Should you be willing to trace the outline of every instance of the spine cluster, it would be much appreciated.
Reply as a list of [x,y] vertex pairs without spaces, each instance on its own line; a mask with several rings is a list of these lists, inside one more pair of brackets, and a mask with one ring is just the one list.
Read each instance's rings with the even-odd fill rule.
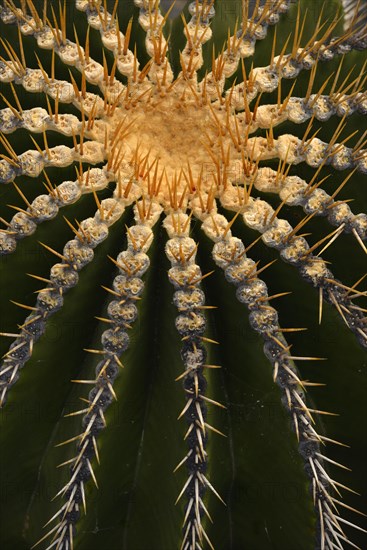
[[[80,222],[78,230],[74,229],[75,238],[66,242],[62,253],[57,252],[45,245],[43,246],[54,254],[62,261],[53,265],[50,271],[49,279],[40,279],[48,284],[38,292],[36,303],[34,307],[18,304],[27,310],[31,310],[31,313],[20,327],[20,334],[4,334],[8,336],[17,336],[5,355],[0,367],[0,406],[5,403],[7,393],[10,388],[17,380],[19,376],[19,371],[31,357],[34,343],[42,336],[46,328],[46,321],[63,306],[63,295],[78,283],[78,272],[93,260],[94,256],[93,249],[106,239],[108,235],[109,227],[119,219],[125,209],[126,199],[109,198],[102,200],[94,218],[88,218]],[[73,182],[63,182],[66,197],[68,192],[73,193]],[[22,218],[19,222],[31,224],[32,221],[28,215]]]
[[[303,48],[297,47],[290,53],[274,57],[271,64],[265,67],[257,67],[252,71],[249,79],[246,85],[248,89],[246,95],[248,103],[254,99],[261,93],[270,93],[278,89],[280,79],[296,79],[299,74],[304,70],[310,70],[319,62],[328,62],[338,56],[347,54],[353,50],[362,51],[367,48],[367,37],[362,35],[354,34],[350,34],[342,37],[334,37],[327,40],[316,40]],[[228,90],[227,95],[233,97],[233,101],[237,102],[239,98],[243,97],[243,93],[244,83],[234,86],[234,93]],[[328,35],[330,35],[334,27],[331,25]],[[246,108],[242,100],[243,105],[242,108]],[[251,51],[249,55],[253,55]]]
[[75,382],[94,386],[89,393],[87,407],[68,416],[82,415],[82,433],[61,444],[77,441],[77,452],[75,457],[63,464],[70,465],[70,479],[56,496],[62,496],[66,502],[48,523],[56,519],[58,523],[44,538],[53,535],[52,541],[61,550],[66,550],[73,547],[73,538],[75,534],[75,525],[79,518],[81,507],[86,511],[86,502],[84,485],[91,478],[97,483],[92,464],[93,459],[99,460],[97,437],[100,431],[106,427],[105,412],[114,399],[117,399],[113,386],[115,380],[122,365],[120,357],[129,345],[129,337],[127,331],[137,319],[138,313],[136,303],[144,289],[143,276],[149,267],[150,261],[147,252],[153,240],[152,220],[141,220],[137,215],[137,223],[128,229],[128,245],[126,250],[122,251],[114,262],[119,270],[119,274],[114,278],[110,292],[115,298],[108,303],[106,321],[110,327],[103,332],[101,339],[102,350],[89,350],[90,352],[101,354],[101,359],[95,368],[95,380],[76,380]]
[[296,165],[303,162],[314,168],[326,165],[330,165],[337,170],[351,170],[356,169],[365,174],[367,173],[367,153],[365,149],[361,150],[357,150],[349,147],[341,143],[337,143],[332,147],[326,142],[314,137],[305,144],[304,140],[290,134],[284,134],[273,140],[270,146],[268,139],[259,137],[248,138],[246,146],[246,154],[254,160],[264,160],[276,158],[288,163]]
[[[287,411],[298,441],[298,449],[305,463],[305,471],[310,481],[310,487],[317,517],[316,550],[330,550],[336,547],[341,547],[341,541],[347,541],[341,523],[349,523],[339,517],[337,505],[350,508],[333,496],[334,492],[340,494],[338,487],[347,488],[330,477],[325,462],[346,468],[324,456],[321,446],[324,442],[339,443],[317,433],[313,414],[329,414],[307,407],[305,388],[308,383],[302,381],[294,362],[295,358],[301,361],[302,357],[295,357],[290,354],[290,348],[282,333],[276,309],[269,304],[269,297],[266,284],[257,275],[262,271],[253,260],[247,257],[245,247],[241,240],[232,236],[225,219],[221,220],[220,214],[213,214],[212,219],[208,217],[203,224],[203,228],[208,237],[216,241],[212,253],[214,261],[224,272],[226,280],[235,286],[237,299],[249,309],[249,322],[253,329],[260,335],[264,342],[264,353],[273,366],[273,378],[281,392],[283,405]],[[213,224],[222,229],[213,233]]]
[[83,146],[83,151],[63,145],[59,145],[45,150],[30,150],[18,155],[11,153],[12,158],[0,160],[0,183],[8,183],[12,181],[17,177],[21,176],[38,177],[46,167],[52,167],[63,168],[69,166],[75,162],[83,162],[94,165],[94,164],[101,163],[105,160],[106,154],[102,143],[91,141],[87,141]]
[[[276,213],[266,201],[250,198],[243,208],[243,221],[249,227],[261,233],[263,242],[268,246],[278,250],[282,259],[297,268],[304,279],[320,290],[320,296],[335,306],[346,324],[356,335],[362,346],[367,347],[367,324],[363,310],[354,304],[353,299],[359,296],[359,292],[350,289],[336,279],[324,260],[318,255],[312,254],[316,247],[340,232],[339,228],[325,239],[310,247],[305,237],[296,234],[300,227],[293,228],[288,221],[277,217]],[[223,204],[226,208],[233,208],[233,204],[228,197],[230,193],[228,189],[227,199]],[[366,220],[364,216],[360,220],[363,224]]]
[[[204,292],[200,288],[200,283],[203,277],[200,268],[195,261],[197,246],[194,240],[188,236],[189,220],[185,213],[177,216],[176,228],[166,245],[166,254],[171,264],[168,276],[175,289],[173,301],[178,311],[175,324],[183,342],[181,356],[184,366],[184,373],[178,378],[182,380],[186,403],[179,417],[184,416],[189,426],[185,436],[189,450],[176,469],[183,464],[187,466],[188,478],[176,502],[178,502],[184,493],[186,494],[185,518],[184,516],[182,550],[193,550],[204,543],[204,538],[213,549],[213,547],[202,525],[202,518],[205,514],[211,520],[203,500],[207,486],[219,497],[206,476],[208,456],[206,449],[209,430],[217,431],[207,423],[207,401],[216,404],[205,395],[207,384],[204,374],[207,354],[204,344],[205,339],[206,322],[204,314],[205,302]],[[170,222],[166,219],[167,230]]]
[[284,204],[291,206],[301,206],[307,215],[320,216],[326,217],[329,223],[347,233],[357,234],[359,238],[363,241],[367,240],[367,215],[363,213],[354,214],[348,204],[344,201],[335,201],[336,192],[331,195],[321,188],[316,184],[311,185],[298,176],[279,176],[278,172],[270,168],[259,168],[254,179],[254,186],[258,191],[266,192],[277,193]]
[[[7,225],[7,229],[0,232],[0,255],[10,254],[16,250],[17,241],[33,234],[36,230],[38,224],[52,219],[56,217],[60,208],[70,205],[78,201],[82,194],[91,193],[105,188],[112,179],[110,174],[105,169],[97,168],[92,168],[73,181],[65,181],[57,186],[48,185],[49,193],[39,195],[30,203],[19,189],[17,190],[25,202],[27,208],[16,213]],[[98,237],[97,236],[100,231],[98,222],[89,220],[84,220],[80,225],[80,231],[93,235],[93,239],[101,239],[104,233]]]
[[[18,27],[19,55],[8,40],[0,40],[8,59],[0,57],[0,82],[11,89],[13,100],[1,95],[7,107],[0,110],[0,184],[13,183],[24,204],[8,222],[0,218],[6,229],[0,230],[0,256],[15,252],[18,241],[35,233],[38,224],[58,216],[60,208],[75,203],[83,194],[93,192],[98,209],[95,216],[69,226],[75,235],[59,253],[43,245],[58,258],[47,278],[32,276],[47,284],[38,293],[35,307],[18,304],[29,313],[17,334],[0,333],[15,339],[0,363],[0,408],[6,403],[8,392],[32,353],[34,345],[44,333],[48,319],[64,305],[64,294],[78,283],[79,271],[94,259],[94,248],[108,237],[109,228],[134,201],[135,224],[127,229],[127,247],[113,261],[119,271],[112,284],[103,333],[100,350],[86,350],[100,357],[92,380],[76,380],[72,382],[93,386],[82,410],[67,415],[82,417],[79,433],[61,444],[77,443],[74,457],[61,465],[70,468],[69,480],[56,496],[64,498],[62,506],[49,522],[57,523],[36,545],[51,537],[50,549],[71,550],[82,507],[86,511],[85,484],[92,478],[98,487],[92,464],[99,461],[97,436],[106,426],[105,411],[117,397],[113,386],[122,365],[120,357],[129,346],[128,330],[139,315],[136,303],[144,290],[143,276],[149,267],[148,250],[153,240],[153,227],[164,210],[167,215],[163,223],[169,238],[164,251],[171,265],[167,275],[174,288],[173,302],[178,312],[174,324],[182,340],[183,373],[177,378],[183,385],[185,404],[178,418],[187,420],[187,452],[176,469],[185,464],[188,475],[176,502],[185,496],[181,550],[195,550],[213,546],[203,526],[211,518],[205,504],[207,488],[222,500],[208,479],[208,431],[220,432],[208,423],[208,405],[224,406],[208,397],[205,369],[218,367],[207,364],[207,331],[205,296],[200,283],[205,278],[196,260],[197,245],[190,235],[191,214],[202,222],[203,231],[214,243],[212,257],[236,292],[237,300],[248,308],[250,325],[263,340],[264,352],[269,361],[303,459],[317,517],[316,550],[342,549],[345,543],[357,548],[345,535],[342,524],[361,529],[339,516],[339,506],[359,513],[336,498],[340,488],[350,490],[330,477],[327,465],[346,468],[324,455],[322,444],[338,442],[317,433],[314,415],[331,414],[308,407],[305,387],[319,384],[303,381],[294,362],[319,358],[294,356],[283,334],[300,329],[280,329],[277,310],[269,303],[286,292],[270,297],[258,264],[248,257],[244,243],[231,234],[232,223],[218,213],[217,203],[241,216],[247,226],[259,232],[264,245],[277,249],[281,258],[298,269],[302,277],[320,291],[319,320],[321,324],[323,299],[331,303],[365,348],[367,344],[367,312],[353,301],[367,294],[356,289],[363,278],[350,288],[337,280],[320,254],[344,232],[353,234],[366,254],[367,214],[354,214],[345,200],[335,199],[354,172],[367,173],[366,132],[352,148],[345,145],[355,134],[339,141],[349,115],[367,115],[364,68],[352,82],[349,74],[340,85],[341,62],[327,96],[328,78],[316,93],[312,93],[318,65],[350,52],[367,48],[362,2],[343,0],[346,26],[344,36],[332,37],[340,20],[323,21],[322,12],[304,47],[300,46],[307,21],[298,13],[294,30],[277,56],[275,32],[269,65],[246,70],[244,60],[254,54],[257,40],[262,40],[291,5],[291,0],[242,1],[242,14],[220,52],[213,52],[211,65],[202,79],[197,72],[204,66],[203,45],[213,37],[211,23],[222,4],[211,0],[190,1],[181,18],[186,42],[180,54],[180,70],[176,77],[169,61],[169,40],[163,31],[170,14],[157,0],[134,0],[139,25],[144,32],[148,62],[141,68],[132,40],[135,29],[132,18],[123,34],[119,28],[117,0],[110,14],[105,1],[75,0],[75,8],[85,14],[88,28],[83,46],[74,28],[74,42],[67,38],[66,4],[38,13],[32,0],[22,0],[20,9],[10,0],[0,7],[1,21]],[[323,216],[337,229],[311,246],[300,232],[312,216]],[[32,36],[40,49],[52,51],[50,72],[46,71],[37,56],[38,68],[28,69],[22,36]],[[31,136],[36,149],[17,154],[6,136],[20,129],[43,136],[42,149]],[[39,177],[44,172],[47,192],[30,201],[13,180],[21,176]],[[324,166],[351,172],[331,195],[316,180]],[[303,70],[311,71],[306,97],[292,96],[295,82],[286,98],[282,101],[282,79],[295,79]],[[335,115],[342,118],[328,144],[310,133],[314,120],[323,122]],[[53,186],[44,169],[63,168],[78,162],[77,179]],[[21,85],[27,93],[44,93],[48,108],[23,109],[15,90]],[[284,204],[303,207],[306,217],[295,227],[277,216]],[[190,122],[179,139],[199,142],[208,155],[165,145],[182,133],[182,120]],[[110,69],[104,51],[98,61],[91,58],[90,29],[97,30],[113,64]],[[280,132],[275,139],[273,128],[288,120],[296,125],[310,121],[303,138]],[[318,170],[310,182],[289,174],[289,166],[304,163]],[[55,56],[67,67],[80,71],[80,89],[70,69],[70,82],[55,76]],[[73,139],[74,147],[49,147],[46,133],[52,131]],[[278,194],[282,202],[275,211],[266,201],[251,196],[252,189]],[[109,182],[117,182],[111,197],[100,202],[96,192],[107,188]],[[82,117],[59,113],[59,104],[74,105]],[[260,104],[262,94],[277,91],[277,104]],[[262,167],[261,161],[277,158],[279,170]],[[225,86],[242,64],[242,79]],[[103,165],[82,173],[82,163]],[[266,137],[251,135],[260,129],[266,130]],[[239,182],[230,176],[240,168]],[[97,94],[87,91],[89,85],[97,87]]]

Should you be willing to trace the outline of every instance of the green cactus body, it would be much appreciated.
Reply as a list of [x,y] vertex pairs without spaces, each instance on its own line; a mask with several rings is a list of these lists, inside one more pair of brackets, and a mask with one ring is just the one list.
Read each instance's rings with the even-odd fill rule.
[[365,280],[367,225],[365,184],[367,169],[365,120],[367,105],[365,86],[366,2],[330,1],[322,6],[305,2],[236,0],[176,2],[154,0],[46,2],[8,0],[1,9],[0,210],[1,335],[0,392],[1,418],[1,549],[8,550],[39,548],[63,550],[197,550],[325,550],[366,547],[366,506],[354,490],[366,495],[366,359],[367,337]]

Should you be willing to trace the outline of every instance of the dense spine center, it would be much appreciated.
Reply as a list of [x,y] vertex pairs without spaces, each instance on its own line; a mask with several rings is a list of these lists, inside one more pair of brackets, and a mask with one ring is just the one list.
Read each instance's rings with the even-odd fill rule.
[[213,108],[209,101],[200,100],[192,90],[192,84],[178,79],[176,85],[164,94],[158,92],[154,85],[146,96],[134,104],[128,102],[115,110],[113,115],[95,123],[92,135],[97,141],[104,142],[106,129],[110,137],[110,155],[114,157],[114,163],[118,163],[118,172],[122,178],[134,177],[139,180],[144,192],[149,190],[154,182],[155,194],[164,207],[169,201],[170,193],[173,187],[186,195],[185,201],[197,191],[197,185],[204,191],[216,187],[219,164],[217,160],[221,157],[221,151],[226,151],[226,174],[234,179],[239,179],[243,173],[241,151],[236,151],[228,131],[224,136],[221,129],[227,126],[228,111]]

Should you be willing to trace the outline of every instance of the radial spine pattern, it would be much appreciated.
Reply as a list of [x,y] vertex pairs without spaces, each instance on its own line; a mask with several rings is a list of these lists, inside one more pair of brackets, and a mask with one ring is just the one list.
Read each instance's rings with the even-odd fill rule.
[[[94,215],[74,224],[64,217],[74,236],[60,252],[41,242],[57,259],[47,277],[31,275],[43,283],[34,305],[15,303],[29,313],[17,332],[0,333],[13,341],[0,363],[0,408],[7,405],[8,396],[45,332],[50,317],[63,308],[66,293],[78,285],[80,271],[95,259],[94,250],[109,237],[111,226],[121,224],[122,215],[131,211],[136,222],[125,229],[126,246],[112,261],[118,272],[111,285],[106,317],[98,319],[108,325],[101,338],[101,348],[85,351],[101,356],[91,380],[71,380],[92,387],[82,407],[66,416],[82,418],[79,432],[59,445],[76,444],[75,456],[61,464],[71,471],[67,482],[56,495],[64,500],[47,524],[57,522],[34,546],[71,550],[78,539],[78,521],[87,508],[86,484],[92,479],[98,488],[99,434],[108,427],[104,413],[117,397],[114,386],[130,343],[129,332],[138,316],[138,304],[144,289],[143,276],[150,266],[149,252],[160,217],[168,238],[165,248],[176,311],[175,326],[181,338],[182,374],[175,379],[182,384],[186,403],[176,416],[185,418],[187,452],[176,468],[185,467],[188,475],[175,503],[184,501],[180,550],[192,550],[216,547],[206,531],[212,519],[207,503],[210,492],[226,504],[211,482],[210,437],[223,434],[208,422],[208,407],[226,407],[207,395],[207,372],[216,367],[207,362],[208,346],[218,343],[208,338],[208,313],[199,256],[192,230],[194,220],[213,244],[212,259],[236,290],[236,299],[248,308],[250,326],[260,337],[304,464],[315,512],[315,550],[358,548],[344,532],[344,525],[364,531],[339,515],[340,507],[359,513],[341,500],[340,489],[351,490],[331,477],[328,464],[348,469],[326,455],[325,443],[340,443],[325,435],[318,425],[319,415],[330,414],[311,405],[306,395],[306,387],[319,384],[303,380],[296,362],[319,358],[297,356],[284,336],[287,329],[281,328],[278,312],[269,302],[288,293],[282,292],[269,297],[267,284],[259,276],[267,268],[247,255],[259,239],[285,262],[297,268],[302,278],[318,290],[320,324],[324,301],[332,305],[363,348],[367,348],[366,310],[353,302],[366,293],[339,280],[321,255],[344,232],[352,235],[356,245],[367,254],[367,214],[354,211],[339,194],[354,174],[367,177],[366,134],[344,136],[348,116],[367,114],[365,63],[360,73],[341,76],[346,53],[367,49],[364,2],[345,1],[345,30],[341,35],[339,18],[323,20],[323,7],[309,39],[304,39],[306,20],[298,10],[292,35],[279,48],[275,31],[268,66],[256,67],[247,63],[269,31],[290,8],[290,0],[240,1],[241,13],[219,53],[213,49],[211,63],[205,63],[213,38],[211,24],[221,2],[194,0],[181,15],[185,42],[175,61],[168,30],[172,7],[165,11],[158,0],[134,0],[139,31],[132,18],[121,31],[119,15],[125,4],[116,0],[108,12],[106,1],[76,0],[75,8],[86,15],[86,35],[74,26],[73,41],[68,37],[66,3],[38,8],[33,0],[5,1],[0,13],[3,24],[18,27],[17,44],[1,37],[0,81],[9,93],[0,94],[5,105],[0,111],[0,184],[15,187],[21,204],[9,221],[1,218],[0,255],[17,254],[18,242],[38,232],[38,225],[58,217],[85,195],[93,195],[97,209]],[[312,246],[304,230],[315,217],[323,217],[333,228]],[[20,181],[23,176],[42,180],[46,191],[30,201]],[[325,123],[334,117],[340,119],[330,141],[322,141],[314,127],[317,122]],[[46,107],[21,108],[20,89],[30,94],[44,94]],[[54,185],[47,171],[75,165],[76,177]],[[344,180],[331,191],[322,189],[325,171],[347,171]],[[25,130],[35,146],[18,155],[12,137]],[[255,242],[247,243],[233,234],[239,222],[260,234]],[[31,37],[37,45],[36,68],[29,68],[23,36]],[[294,226],[280,214],[288,207],[302,207],[305,216]],[[315,90],[318,72],[340,56],[338,68]],[[98,30],[103,47],[99,61],[91,56],[93,30]],[[297,77],[309,73],[304,96],[293,95]],[[147,62],[138,59],[136,40],[143,32]],[[279,130],[282,124],[307,127],[300,136]],[[50,133],[65,137],[71,145],[49,146]],[[297,173],[298,165],[316,169],[310,180]],[[69,80],[57,79],[57,63],[67,68]],[[42,60],[41,50],[51,50],[50,66]],[[295,80],[287,95],[282,92],[286,80]],[[264,99],[274,91],[278,100],[269,103]],[[113,187],[110,198],[99,199]],[[281,199],[273,209],[274,197]]]

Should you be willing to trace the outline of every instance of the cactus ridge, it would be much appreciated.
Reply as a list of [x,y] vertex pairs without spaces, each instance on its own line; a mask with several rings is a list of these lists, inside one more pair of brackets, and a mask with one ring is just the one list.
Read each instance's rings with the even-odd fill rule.
[[[0,10],[3,27],[17,26],[17,44],[1,38],[0,81],[9,93],[0,95],[6,106],[0,110],[0,185],[13,185],[20,202],[9,222],[1,217],[0,256],[16,255],[18,242],[35,234],[39,225],[60,216],[60,208],[73,235],[60,252],[45,243],[40,244],[57,258],[47,277],[31,275],[42,283],[34,306],[13,302],[29,313],[17,332],[0,333],[13,341],[0,362],[0,407],[5,407],[13,388],[47,328],[49,319],[64,306],[64,296],[79,283],[80,272],[95,260],[96,251],[129,211],[135,222],[126,227],[127,246],[111,261],[118,271],[109,289],[106,317],[97,318],[108,326],[101,336],[101,349],[84,350],[99,357],[94,378],[71,381],[91,388],[81,407],[65,416],[82,417],[78,433],[57,445],[76,444],[74,456],[58,466],[67,466],[70,476],[56,495],[63,503],[46,525],[57,523],[32,546],[68,550],[75,548],[82,511],[87,512],[87,485],[92,478],[97,487],[100,433],[109,426],[105,414],[118,396],[114,388],[131,341],[129,333],[138,317],[156,227],[161,222],[168,236],[164,251],[169,263],[168,279],[174,289],[175,327],[181,339],[182,373],[175,379],[182,384],[185,403],[177,418],[187,421],[186,454],[174,471],[185,465],[186,479],[175,503],[184,503],[180,550],[215,549],[208,532],[211,521],[208,492],[226,502],[211,483],[211,438],[224,434],[207,420],[211,407],[227,408],[208,394],[209,350],[215,343],[208,331],[208,306],[203,274],[197,252],[199,241],[193,238],[192,221],[197,221],[211,246],[212,259],[235,290],[236,299],[248,309],[250,326],[259,335],[302,459],[312,495],[315,518],[314,548],[320,550],[359,548],[345,532],[345,526],[364,532],[359,526],[341,517],[339,508],[361,513],[341,500],[340,488],[354,492],[329,474],[329,465],[349,469],[327,456],[325,443],[341,444],[325,435],[319,424],[320,415],[334,415],[315,407],[306,394],[307,387],[320,385],[303,379],[297,362],[322,359],[295,355],[284,334],[302,329],[283,329],[272,301],[289,293],[269,295],[267,283],[259,277],[273,262],[261,267],[248,253],[259,240],[277,251],[283,261],[296,267],[302,278],[319,292],[319,324],[325,301],[332,306],[363,348],[367,348],[367,311],[354,300],[367,295],[359,287],[363,277],[350,287],[336,277],[322,254],[344,233],[352,235],[357,247],[367,254],[367,214],[355,211],[339,195],[353,175],[367,176],[366,133],[345,135],[348,117],[367,115],[366,61],[358,75],[352,69],[344,78],[345,55],[367,49],[365,2],[345,1],[344,33],[338,33],[340,18],[324,19],[323,7],[308,41],[303,38],[306,24],[299,3],[294,32],[280,47],[274,34],[269,65],[256,67],[245,62],[254,56],[257,45],[290,9],[291,0],[241,1],[241,13],[218,54],[213,48],[212,65],[205,63],[206,51],[214,37],[211,26],[220,2],[194,0],[181,17],[185,41],[176,70],[168,31],[173,7],[157,0],[134,0],[139,26],[145,36],[146,64],[138,59],[133,18],[121,32],[118,0],[109,12],[105,1],[75,0],[75,9],[84,13],[88,27],[82,44],[81,31],[74,26],[74,41],[68,37],[66,3],[38,10],[32,0],[6,0]],[[89,193],[97,206],[94,216],[72,223],[67,217],[68,208]],[[334,228],[311,246],[305,232],[316,217],[323,217]],[[17,91],[21,87],[29,94],[43,94],[48,107],[22,108]],[[45,193],[28,200],[21,178],[44,178]],[[31,36],[38,45],[37,68],[28,67],[22,36]],[[319,138],[314,122],[324,123],[333,117],[341,118],[328,142]],[[75,166],[76,178],[55,185],[46,171]],[[11,138],[26,130],[35,147],[17,155]],[[305,214],[295,226],[280,215],[289,207],[300,207]],[[239,222],[260,235],[250,244],[235,235]],[[336,70],[315,90],[320,72],[334,59],[341,58]],[[103,48],[100,61],[93,58],[92,30],[99,31]],[[326,190],[321,186],[329,176],[346,170],[343,181]],[[72,140],[72,145],[49,145],[51,132]],[[309,72],[304,96],[293,95],[297,81]],[[306,126],[297,135],[282,131],[282,125]],[[69,81],[57,78],[58,62],[68,69]],[[297,172],[300,165],[315,169],[310,179]],[[51,67],[42,62],[41,50],[51,50]],[[285,98],[282,89],[288,80],[295,80]],[[41,135],[42,146],[32,135]],[[113,186],[109,197],[100,199]]]

